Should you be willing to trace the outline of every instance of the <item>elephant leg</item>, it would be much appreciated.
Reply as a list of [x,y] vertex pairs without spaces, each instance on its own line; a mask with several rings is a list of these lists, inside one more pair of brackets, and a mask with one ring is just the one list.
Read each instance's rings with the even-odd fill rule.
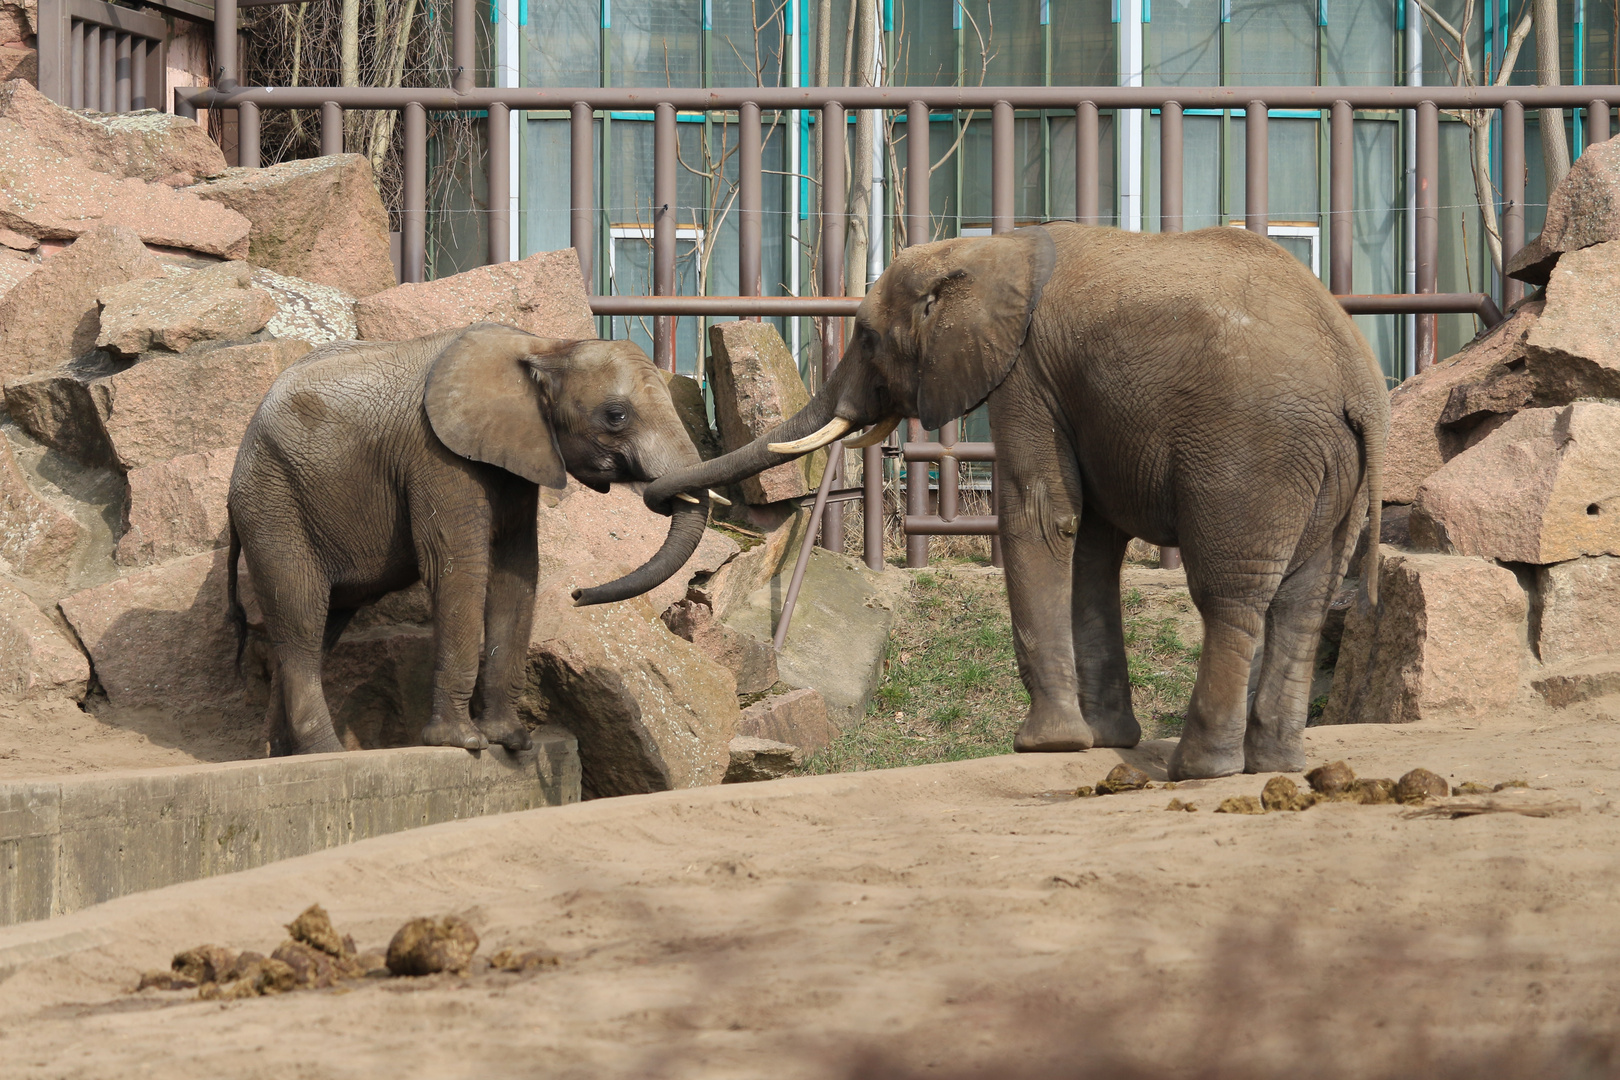
[[322,641],[322,655],[323,661],[333,651],[343,632],[358,612],[358,607],[331,607],[328,611]]
[[461,747],[470,750],[482,750],[490,744],[470,718],[469,706],[477,681],[488,573],[488,530],[464,522],[451,537],[440,532],[419,546],[419,565],[433,569],[424,576],[433,595],[435,665],[430,718],[422,733],[423,744]]
[[334,753],[344,749],[333,728],[321,683],[322,646],[328,619],[330,588],[324,577],[308,569],[316,564],[312,555],[285,551],[275,560],[250,559],[249,567],[263,612],[265,634],[274,659],[273,689],[267,719],[267,733],[272,753]]
[[[1217,777],[1241,772],[1245,767],[1244,746],[1251,672],[1265,623],[1265,614],[1282,573],[1279,566],[1275,574],[1246,574],[1228,569],[1202,574],[1196,552],[1184,547],[1190,590],[1204,621],[1204,638],[1196,680],[1184,722],[1183,733],[1168,768],[1171,780]],[[1218,591],[1204,583],[1210,579],[1223,582],[1226,587]]]
[[1072,607],[1073,638],[1081,710],[1097,747],[1134,747],[1141,739],[1141,728],[1134,715],[1124,641],[1119,574],[1130,536],[1094,514],[1082,515],[1075,541]]
[[500,500],[491,541],[491,559],[485,611],[485,652],[480,715],[476,724],[488,740],[515,752],[532,748],[532,739],[516,708],[526,681],[529,637],[532,626],[538,564],[536,524],[538,488],[523,481],[511,485]]

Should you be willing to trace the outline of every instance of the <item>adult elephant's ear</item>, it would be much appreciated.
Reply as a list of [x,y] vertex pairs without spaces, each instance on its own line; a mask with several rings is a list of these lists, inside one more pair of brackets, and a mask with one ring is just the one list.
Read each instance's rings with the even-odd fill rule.
[[565,464],[549,418],[550,404],[545,386],[535,376],[535,358],[571,347],[574,343],[542,338],[499,324],[476,324],[451,339],[434,361],[428,374],[424,403],[433,431],[446,447],[460,456],[498,466],[538,484],[559,489],[566,485]]
[[916,413],[924,428],[934,428],[961,416],[984,400],[1007,376],[1020,353],[1040,297],[1055,265],[1054,244],[1046,228],[1030,227],[1005,235],[956,242],[924,301]]

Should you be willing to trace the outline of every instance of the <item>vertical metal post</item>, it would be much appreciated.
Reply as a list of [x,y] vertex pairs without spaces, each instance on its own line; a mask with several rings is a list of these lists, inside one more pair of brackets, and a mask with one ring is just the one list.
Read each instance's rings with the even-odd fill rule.
[[101,65],[100,28],[93,25],[85,25],[83,29],[83,67],[82,90],[79,108],[94,110],[99,108],[100,80]]
[[116,38],[115,73],[115,111],[122,113],[130,111],[133,87],[132,56],[132,37],[126,33],[119,33]]
[[82,21],[74,20],[72,26],[70,37],[70,58],[69,83],[66,103],[74,110],[85,109],[86,55],[86,27]]
[[939,441],[944,450],[938,463],[938,514],[943,521],[953,521],[959,514],[959,460],[948,451],[958,442],[960,428],[958,420],[952,420],[941,426]]
[[[453,8],[452,45],[453,78],[452,87],[457,93],[463,93],[475,87],[476,43],[476,18],[473,0],[454,0]],[[235,0],[231,0],[234,7]]]
[[1010,232],[1014,227],[1015,205],[1015,151],[1014,108],[1007,101],[997,101],[992,108],[992,147],[991,184],[992,233]]
[[[1505,262],[1524,246],[1525,238],[1524,204],[1525,180],[1524,116],[1522,103],[1510,100],[1501,109],[1502,135],[1503,256]],[[1503,310],[1524,298],[1524,282],[1503,276]]]
[[[845,159],[847,142],[845,110],[840,103],[832,102],[823,107],[821,119],[821,142],[822,202],[821,241],[822,295],[841,297],[844,293],[844,270],[846,223]],[[822,356],[822,382],[823,386],[839,361],[843,337],[843,320],[837,316],[823,319]],[[840,503],[828,506],[821,536],[821,546],[841,553],[844,549],[843,513]],[[842,454],[828,456],[828,468],[837,468],[840,472],[834,479],[835,486],[843,487]]]
[[116,112],[116,64],[117,34],[111,29],[103,29],[100,38],[100,57],[99,102],[97,106],[100,112],[109,113]]
[[1098,114],[1096,105],[1088,101],[1078,104],[1076,120],[1076,215],[1079,222],[1092,225],[1100,224],[1099,179]]
[[426,112],[421,104],[413,102],[404,106],[404,120],[403,203],[401,249],[402,277],[405,282],[417,283],[425,281],[426,174]]
[[[676,112],[672,104],[658,103],[655,109],[653,207],[654,223],[653,274],[654,296],[674,295],[677,228],[677,172],[678,166]],[[654,317],[654,362],[660,369],[675,371],[675,320],[666,314]]]
[[587,293],[595,293],[594,262],[595,249],[594,226],[594,115],[591,106],[584,102],[574,102],[570,115],[570,241],[578,256]]
[[131,60],[132,72],[131,110],[143,110],[148,108],[148,95],[149,39],[143,37],[133,39]]
[[1269,202],[1268,172],[1269,164],[1268,141],[1268,110],[1264,101],[1250,101],[1245,109],[1246,155],[1245,190],[1245,227],[1264,236],[1268,233]]
[[235,88],[238,84],[237,30],[238,14],[237,0],[214,0],[214,19],[215,85],[218,89],[227,90]]
[[[908,104],[907,122],[906,231],[908,247],[926,243],[931,239],[930,185],[931,152],[929,144],[930,114],[928,106],[919,100]],[[925,462],[905,462],[906,480],[905,507],[902,516],[922,516],[928,513],[928,469]],[[928,536],[904,534],[906,547],[906,567],[925,567],[928,562]],[[907,420],[901,433],[901,443],[921,441],[923,434],[919,421]]]
[[871,569],[880,572],[886,569],[884,554],[883,473],[884,463],[881,445],[863,449],[863,545],[866,565]]
[[322,156],[338,155],[344,153],[344,110],[336,102],[323,102],[321,113],[320,147]]
[[258,106],[251,102],[246,102],[238,106],[238,128],[239,138],[238,162],[241,167],[255,169],[260,168],[261,158],[261,120]]
[[1338,296],[1353,292],[1353,110],[1348,102],[1339,99],[1332,105],[1330,127],[1330,291]]
[[759,296],[762,290],[762,144],[759,105],[747,101],[739,110],[739,276],[740,295]]
[[1003,569],[1004,563],[1001,538],[999,532],[999,519],[1000,513],[999,502],[1000,474],[999,461],[991,461],[991,509],[998,519],[998,531],[991,536],[991,558],[992,566]]
[[[1438,211],[1436,186],[1438,171],[1438,109],[1432,101],[1420,103],[1417,113],[1415,244],[1416,252],[1416,293],[1431,294],[1437,291]],[[1415,371],[1421,373],[1437,361],[1437,315],[1417,315]]]
[[1166,102],[1161,107],[1161,206],[1160,229],[1161,233],[1177,233],[1183,231],[1184,221],[1183,115],[1181,106],[1175,102]]
[[510,260],[510,113],[508,105],[493,102],[488,110],[487,129],[489,153],[487,195],[488,199],[488,259],[491,264],[503,263]]
[[1588,145],[1606,141],[1610,138],[1610,126],[1609,105],[1607,101],[1594,99],[1588,103],[1587,112],[1588,138]]

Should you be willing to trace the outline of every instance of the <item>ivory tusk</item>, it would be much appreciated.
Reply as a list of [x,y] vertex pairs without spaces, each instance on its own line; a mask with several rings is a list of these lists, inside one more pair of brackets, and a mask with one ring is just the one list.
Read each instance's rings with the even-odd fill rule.
[[849,420],[840,417],[836,417],[818,431],[802,439],[793,442],[768,444],[768,448],[771,452],[784,454],[801,455],[820,449],[837,440],[850,431],[855,425]]
[[732,506],[732,502],[714,491],[711,488],[708,493],[711,501],[719,505],[728,507]]
[[845,441],[844,446],[849,449],[862,449],[877,445],[885,440],[888,436],[900,423],[901,417],[896,415],[885,419],[873,425],[867,433],[853,440]]
[[689,503],[696,504],[700,502],[699,498],[686,492],[678,492],[675,497],[681,500]]

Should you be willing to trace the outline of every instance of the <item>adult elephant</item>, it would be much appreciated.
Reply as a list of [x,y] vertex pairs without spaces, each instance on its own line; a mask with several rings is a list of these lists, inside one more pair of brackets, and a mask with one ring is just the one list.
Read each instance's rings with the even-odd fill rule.
[[[230,605],[241,642],[246,620],[237,596],[237,552],[245,552],[275,665],[267,724],[272,753],[340,750],[321,687],[321,664],[359,607],[421,579],[433,597],[435,663],[430,720],[421,735],[425,745],[527,749],[532,741],[516,709],[523,683],[536,586],[538,487],[564,487],[565,472],[600,492],[616,480],[647,480],[700,461],[659,374],[641,350],[629,342],[551,340],[498,324],[483,324],[399,343],[339,343],[316,350],[278,377],[246,430],[230,483]],[[616,581],[574,593],[580,605],[617,601],[657,586],[683,565],[701,540],[709,504],[705,494],[680,501],[663,546],[644,566]],[[484,663],[480,716],[469,717],[482,652]]]
[[[1170,771],[1173,779],[1300,769],[1314,655],[1327,608],[1346,568],[1368,505],[1377,537],[1381,465],[1388,424],[1386,384],[1363,338],[1321,283],[1282,248],[1247,231],[1225,228],[1156,236],[1058,222],[994,237],[948,240],[901,253],[862,302],[845,357],[809,406],[766,436],[726,456],[661,477],[645,490],[649,507],[667,511],[672,495],[738,480],[873,423],[873,431],[848,445],[871,445],[907,416],[932,429],[987,400],[999,455],[998,511],[1018,666],[1032,702],[1014,742],[1019,751],[1073,751],[1138,742],[1123,639],[1118,572],[1130,537],[1180,549],[1206,632],[1197,679]],[[1249,688],[1257,653],[1260,673],[1252,701]]]

